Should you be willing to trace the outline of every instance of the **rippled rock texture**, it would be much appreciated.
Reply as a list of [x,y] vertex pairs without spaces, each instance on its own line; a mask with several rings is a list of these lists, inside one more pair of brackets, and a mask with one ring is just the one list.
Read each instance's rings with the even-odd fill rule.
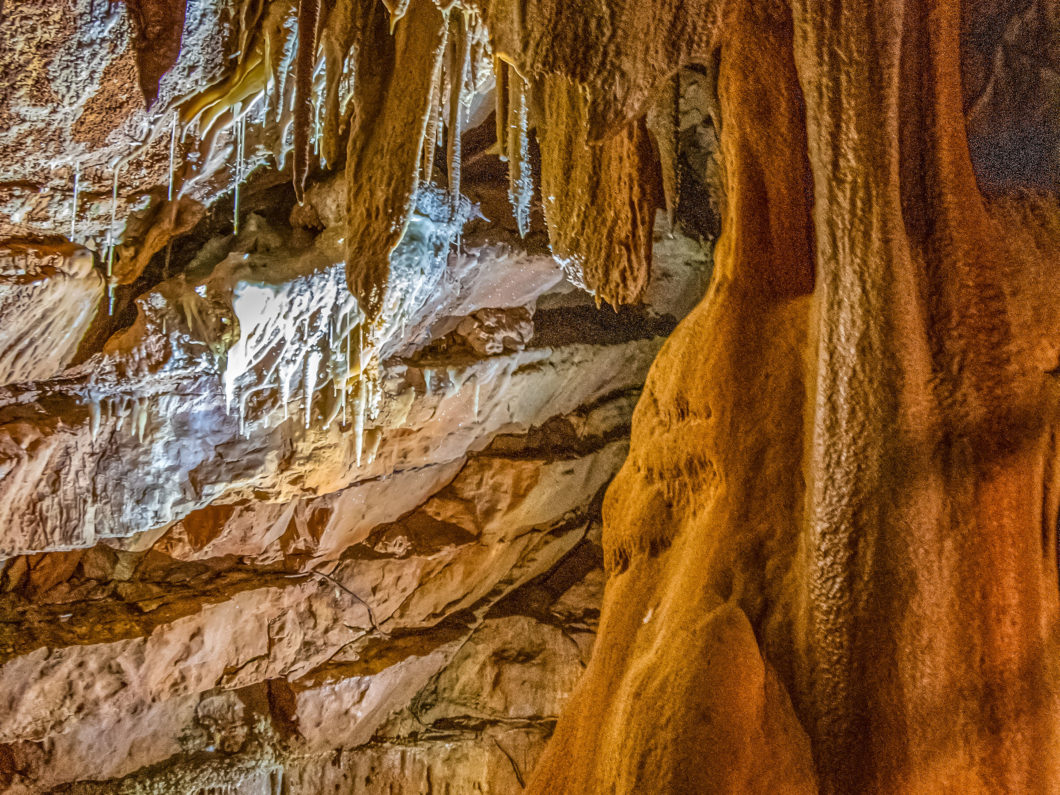
[[[570,284],[553,258],[495,233],[448,253],[452,226],[433,217],[438,197],[427,196],[394,260],[393,315],[368,335],[327,228],[299,248],[297,228],[274,229],[254,215],[216,250],[198,279],[188,270],[137,297],[137,319],[79,366],[33,359],[45,372],[4,388],[0,418],[4,473],[0,717],[4,781],[10,792],[90,791],[159,786],[174,791],[325,791],[335,782],[351,791],[420,791],[422,781],[446,782],[457,791],[518,792],[589,656],[603,582],[598,498],[626,455],[629,419],[648,367],[676,319],[705,287],[710,262],[698,243],[660,236],[655,290],[639,308],[616,314]],[[36,328],[60,356],[69,327],[65,302],[46,304],[54,321]],[[83,289],[77,275],[56,274],[43,283],[102,297],[102,282],[94,272]],[[39,281],[17,285],[33,301]]]
[[[308,233],[249,213],[239,234],[203,242],[198,263],[137,297],[135,321],[82,363],[67,367],[72,301],[35,302],[40,284],[101,300],[103,281],[95,274],[57,272],[13,285],[28,305],[48,308],[46,324],[29,314],[8,358],[35,362],[40,370],[3,388],[0,425],[3,453],[3,620],[0,626],[0,731],[4,782],[10,792],[103,791],[157,787],[174,792],[219,791],[420,791],[424,781],[444,782],[456,791],[518,792],[589,656],[603,582],[598,498],[626,455],[629,419],[648,367],[675,322],[707,285],[710,261],[698,243],[660,234],[654,288],[641,306],[617,314],[568,282],[554,258],[494,228],[449,250],[457,229],[443,195],[426,193],[394,258],[386,323],[369,326],[346,286],[335,228]],[[343,186],[321,184],[305,205],[327,219],[326,197]],[[58,359],[35,358],[18,346],[46,340]],[[39,269],[65,262],[53,254]]]
[[[77,217],[63,221],[54,197],[33,214],[11,204],[7,218],[31,222],[11,231],[0,280],[5,326],[0,347],[0,554],[0,782],[6,792],[424,792],[520,792],[590,656],[604,581],[599,516],[601,493],[625,459],[631,414],[650,364],[667,335],[703,294],[711,271],[708,249],[659,221],[652,279],[638,304],[616,313],[575,284],[548,248],[536,201],[519,221],[487,162],[485,171],[467,170],[464,199],[430,185],[419,189],[373,320],[348,289],[344,263],[349,188],[343,175],[316,175],[297,204],[286,186],[246,187],[241,210],[208,191],[183,228],[148,214],[147,242],[108,224],[107,213],[129,221],[117,196],[135,188],[124,180],[111,195],[95,190],[88,165],[75,166]],[[20,88],[6,98],[32,128]],[[130,99],[125,129],[148,111]],[[55,139],[55,157],[70,155],[70,140]],[[92,71],[99,86],[113,93],[112,78]],[[93,42],[121,60],[116,42]],[[129,21],[111,8],[114,30]],[[160,97],[178,78],[166,72]],[[85,38],[80,18],[66,21]],[[198,11],[185,25],[205,25]]]
[[[551,251],[535,181],[541,165],[517,91],[512,153],[524,171],[510,183],[496,150],[497,126],[479,107],[497,92],[492,82],[448,87],[462,111],[440,128],[464,130],[462,167],[450,134],[391,217],[398,233],[371,295],[350,293],[350,256],[367,263],[377,224],[350,221],[365,209],[364,188],[386,183],[386,161],[359,173],[335,147],[336,123],[348,128],[352,63],[335,83],[335,28],[322,27],[321,66],[311,85],[313,169],[306,164],[297,35],[301,10],[292,2],[4,4],[0,59],[14,78],[0,94],[0,615],[0,790],[13,793],[84,792],[261,793],[521,791],[590,656],[604,583],[599,502],[627,453],[630,418],[648,369],[664,340],[705,291],[710,271],[709,234],[691,214],[684,234],[651,205],[655,268],[628,308],[602,307],[570,261]],[[688,156],[712,158],[713,138],[690,72],[686,127]],[[455,35],[485,45],[483,30],[471,23]]]

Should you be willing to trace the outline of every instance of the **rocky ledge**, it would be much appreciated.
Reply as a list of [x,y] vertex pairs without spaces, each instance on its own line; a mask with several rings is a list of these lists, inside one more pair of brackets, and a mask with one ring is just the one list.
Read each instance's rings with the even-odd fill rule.
[[[0,582],[0,779],[7,792],[429,792],[442,781],[450,792],[518,792],[589,655],[603,584],[598,517],[601,492],[624,460],[631,414],[647,370],[668,333],[705,290],[710,259],[697,242],[658,229],[652,285],[642,306],[615,312],[569,282],[547,250],[494,229],[450,247],[460,225],[438,195],[424,194],[395,262],[384,323],[365,323],[342,280],[341,185],[323,183],[285,225],[251,214],[239,232],[202,241],[196,261],[138,297],[134,321],[81,363],[67,339],[94,321],[82,311],[86,293],[105,311],[102,279],[75,269],[77,252],[22,251],[23,271],[39,275],[6,284],[11,304],[33,310],[6,314],[5,386],[0,391],[0,545],[6,558]],[[317,228],[298,225],[309,211]]]

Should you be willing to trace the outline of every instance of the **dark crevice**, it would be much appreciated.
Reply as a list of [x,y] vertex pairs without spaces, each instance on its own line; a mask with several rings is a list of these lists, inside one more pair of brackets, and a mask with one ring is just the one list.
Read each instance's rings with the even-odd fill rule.
[[530,343],[531,348],[554,347],[575,344],[604,345],[616,345],[643,339],[668,336],[677,325],[676,320],[669,316],[658,316],[641,306],[622,307],[618,311],[609,308],[599,309],[591,305],[538,310],[534,315],[534,335]]

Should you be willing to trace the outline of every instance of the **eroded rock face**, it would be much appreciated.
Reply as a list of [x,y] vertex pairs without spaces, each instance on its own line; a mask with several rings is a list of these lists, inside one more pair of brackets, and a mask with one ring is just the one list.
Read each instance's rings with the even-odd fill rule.
[[[0,770],[9,787],[194,791],[431,789],[591,793],[737,791],[866,792],[1058,790],[1057,426],[1058,98],[1058,13],[1048,0],[865,0],[861,4],[795,0],[456,0],[97,2],[5,4],[0,60],[0,244],[32,255],[3,270],[0,419],[0,555],[5,556],[0,709]],[[540,764],[525,776],[589,647],[580,600],[601,580],[593,567],[560,576],[591,535],[597,494],[623,460],[630,405],[662,338],[700,295],[674,266],[686,241],[657,242],[659,208],[691,232],[720,239],[715,287],[663,348],[638,405],[629,454],[603,506],[602,548],[608,579],[596,649]],[[576,287],[614,305],[640,305],[612,317]],[[90,746],[100,734],[116,739],[106,754]]]
[[[336,267],[328,263],[325,232],[306,251],[228,252],[203,280],[176,278],[141,297],[137,323],[87,362],[56,377],[7,387],[2,431],[8,454],[5,508],[0,733],[9,792],[108,790],[108,779],[180,792],[215,786],[256,793],[282,779],[289,791],[316,792],[333,780],[353,788],[391,781],[412,793],[426,779],[496,792],[519,790],[587,659],[602,582],[594,501],[624,460],[629,421],[643,375],[687,296],[706,285],[706,261],[695,244],[661,240],[657,302],[624,322],[566,284],[552,259],[491,243],[445,259],[429,245],[408,262],[441,286],[400,301],[401,311],[373,342],[376,373],[357,372],[358,317]],[[511,315],[521,343],[483,349],[446,343],[450,330]]]
[[[616,315],[570,284],[552,256],[494,229],[463,238],[459,252],[449,250],[461,221],[451,219],[440,194],[425,194],[393,261],[385,322],[369,324],[346,288],[342,265],[341,182],[315,183],[293,227],[250,214],[239,234],[204,240],[187,268],[139,296],[135,321],[82,363],[67,367],[93,315],[106,301],[103,279],[72,250],[20,261],[11,290],[62,290],[63,300],[12,299],[22,334],[11,333],[5,356],[32,369],[12,369],[0,401],[3,575],[0,633],[0,776],[10,792],[196,790],[320,792],[337,784],[357,792],[445,781],[455,791],[519,791],[589,656],[603,581],[598,533],[598,497],[625,457],[628,425],[641,383],[666,334],[705,288],[708,255],[693,241],[659,232],[655,276],[643,307]],[[23,306],[51,312],[42,326]],[[34,353],[46,336],[51,359]]]
[[[709,222],[720,206],[706,189],[708,164],[717,167],[706,76],[690,72],[676,91],[672,132],[664,106],[615,146],[590,139],[562,108],[588,111],[573,87],[554,82],[545,119],[529,82],[507,61],[493,59],[493,34],[474,5],[449,13],[430,2],[322,5],[280,0],[98,3],[86,0],[61,7],[1,4],[0,62],[14,77],[0,91],[0,791],[11,792],[275,792],[520,792],[590,657],[604,582],[599,516],[601,495],[627,455],[630,419],[649,366],[678,321],[700,300],[710,276]],[[601,228],[607,206],[638,226],[633,247],[620,223],[593,242],[578,231]],[[568,167],[539,155],[534,129],[548,150],[563,150]],[[677,158],[688,172],[677,191]],[[635,303],[616,312],[600,302]]]

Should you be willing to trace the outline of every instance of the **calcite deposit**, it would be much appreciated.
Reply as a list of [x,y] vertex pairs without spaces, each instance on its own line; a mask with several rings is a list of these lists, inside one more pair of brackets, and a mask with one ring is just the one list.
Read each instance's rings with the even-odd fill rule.
[[585,0],[77,0],[0,3],[0,655],[0,790],[15,793],[346,793],[1055,792],[1060,786],[1057,422],[1060,103],[1060,15],[1051,0]]
[[[555,258],[491,227],[449,249],[458,227],[439,216],[441,197],[426,193],[393,260],[387,322],[369,327],[346,285],[328,198],[341,184],[311,187],[306,205],[323,228],[275,227],[251,212],[238,235],[206,240],[190,266],[136,297],[136,319],[80,364],[69,366],[74,300],[39,302],[41,284],[106,303],[98,273],[46,273],[47,260],[11,288],[19,303],[34,308],[6,355],[41,367],[3,387],[3,621],[0,625],[0,723],[5,791],[239,791],[321,792],[321,777],[337,776],[356,792],[362,778],[416,793],[424,776],[496,792],[519,790],[588,658],[602,587],[597,498],[625,458],[629,418],[650,363],[676,319],[706,286],[710,261],[699,243],[660,235],[656,288],[638,309],[616,315],[568,282]],[[31,357],[43,345],[53,358]]]
[[[449,49],[442,74],[466,138],[462,189],[452,157],[423,165],[399,208],[384,204],[392,244],[372,296],[347,289],[351,245],[369,248],[378,227],[366,216],[388,174],[371,152],[361,175],[334,145],[351,103],[382,100],[350,93],[356,65],[331,60],[351,45],[333,25],[319,31],[325,76],[310,61],[306,98],[303,42],[297,36],[309,10],[284,3],[144,3],[5,8],[3,60],[31,64],[3,93],[0,404],[0,784],[4,792],[318,793],[322,792],[521,791],[591,653],[604,583],[599,511],[602,492],[625,458],[630,418],[648,369],[665,338],[705,291],[711,268],[703,230],[660,215],[651,280],[621,313],[599,305],[568,261],[552,252],[534,187],[524,94],[511,89],[523,127],[508,134],[524,169],[511,185],[492,146],[497,126],[474,106],[495,93],[482,71],[465,87],[452,84]],[[379,75],[384,84],[421,78],[415,39],[385,26],[379,37],[409,68]],[[476,71],[490,48],[485,30],[452,24],[453,39],[474,39]],[[709,123],[695,117],[708,138],[683,148],[687,155],[713,157]],[[363,117],[369,148],[399,143]],[[386,100],[416,116],[409,88]],[[408,17],[443,15],[422,3]]]

